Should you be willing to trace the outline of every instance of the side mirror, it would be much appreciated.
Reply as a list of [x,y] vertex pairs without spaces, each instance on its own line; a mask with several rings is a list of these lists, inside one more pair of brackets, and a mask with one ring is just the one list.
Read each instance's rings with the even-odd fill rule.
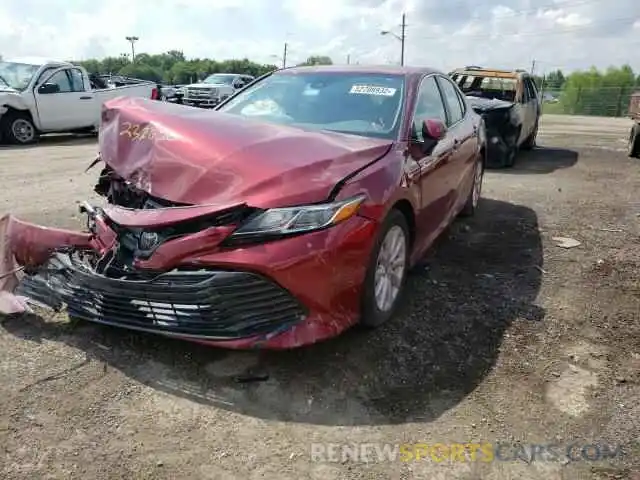
[[433,141],[438,142],[445,136],[446,132],[446,126],[441,120],[437,119],[428,119],[423,121],[422,128],[422,134],[425,141],[429,140]]
[[444,138],[447,129],[444,123],[438,119],[428,119],[423,121],[421,130],[422,136],[422,141],[419,146],[423,155],[431,155],[437,144]]
[[41,94],[50,94],[59,93],[60,89],[59,85],[52,83],[45,83],[38,87],[38,93]]

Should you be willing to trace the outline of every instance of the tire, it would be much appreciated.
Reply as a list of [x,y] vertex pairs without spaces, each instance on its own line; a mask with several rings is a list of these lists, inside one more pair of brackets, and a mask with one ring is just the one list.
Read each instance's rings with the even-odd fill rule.
[[533,130],[529,137],[524,141],[521,147],[524,150],[531,150],[535,148],[536,144],[536,139],[537,137],[539,120],[536,120],[536,122]]
[[474,170],[473,183],[466,201],[459,215],[462,217],[469,217],[473,216],[478,208],[479,200],[480,199],[484,173],[484,162],[481,154],[479,159],[476,163]]
[[[375,242],[364,283],[361,301],[361,312],[360,325],[367,328],[374,328],[383,324],[393,317],[399,305],[399,301],[403,294],[406,281],[409,264],[410,235],[406,218],[399,210],[393,209],[383,222]],[[394,297],[386,305],[378,300],[376,296],[376,273],[379,269],[378,262],[381,258],[385,241],[393,243],[394,238],[404,244],[404,254],[399,252],[398,260],[403,261],[402,270],[398,275],[397,290]],[[382,282],[377,284],[382,286]]]
[[506,153],[501,166],[503,168],[510,168],[514,166],[515,164],[518,151],[518,147],[514,144]]
[[628,156],[634,158],[640,158],[640,123],[635,123],[631,130],[628,149]]
[[0,118],[0,129],[3,140],[9,143],[19,145],[28,145],[36,142],[39,134],[29,114],[18,111],[9,111]]

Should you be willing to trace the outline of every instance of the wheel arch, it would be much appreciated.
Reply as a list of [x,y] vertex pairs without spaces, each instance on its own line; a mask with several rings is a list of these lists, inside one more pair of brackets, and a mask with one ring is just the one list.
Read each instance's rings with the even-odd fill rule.
[[409,230],[409,237],[410,245],[413,246],[415,240],[416,232],[416,227],[415,212],[413,207],[410,201],[406,199],[400,199],[393,204],[390,210],[396,210],[400,212],[404,216],[408,226]]

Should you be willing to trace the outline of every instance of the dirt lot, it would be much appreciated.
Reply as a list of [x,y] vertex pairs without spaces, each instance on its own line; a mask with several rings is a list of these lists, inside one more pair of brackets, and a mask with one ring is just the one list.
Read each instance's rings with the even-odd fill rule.
[[[0,330],[0,474],[3,479],[54,478],[351,479],[640,479],[640,240],[640,163],[625,157],[628,121],[546,116],[543,121],[538,150],[521,156],[516,169],[487,174],[481,214],[469,222],[457,224],[410,279],[410,295],[402,316],[376,332],[353,331],[336,340],[302,350],[282,353],[229,352],[84,324],[73,324],[54,316],[5,319]],[[9,210],[25,218],[52,225],[78,225],[75,202],[88,196],[95,174],[81,174],[96,150],[93,139],[53,139],[31,149],[0,149],[1,176],[0,213]],[[506,442],[514,452],[517,444],[578,444],[594,444],[623,445],[624,457],[612,460],[524,460],[460,462],[311,462],[311,442],[467,443]],[[551,239],[559,235],[580,240],[581,246],[563,250]],[[238,384],[238,375],[248,372],[268,374],[268,380]]]

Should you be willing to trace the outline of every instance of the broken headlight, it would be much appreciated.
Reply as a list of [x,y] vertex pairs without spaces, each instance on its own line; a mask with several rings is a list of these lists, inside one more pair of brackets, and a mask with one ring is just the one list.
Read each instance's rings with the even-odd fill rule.
[[269,209],[251,217],[244,223],[231,235],[230,240],[239,240],[260,237],[279,237],[324,229],[346,220],[356,214],[360,206],[365,199],[364,194],[342,201],[314,205]]

